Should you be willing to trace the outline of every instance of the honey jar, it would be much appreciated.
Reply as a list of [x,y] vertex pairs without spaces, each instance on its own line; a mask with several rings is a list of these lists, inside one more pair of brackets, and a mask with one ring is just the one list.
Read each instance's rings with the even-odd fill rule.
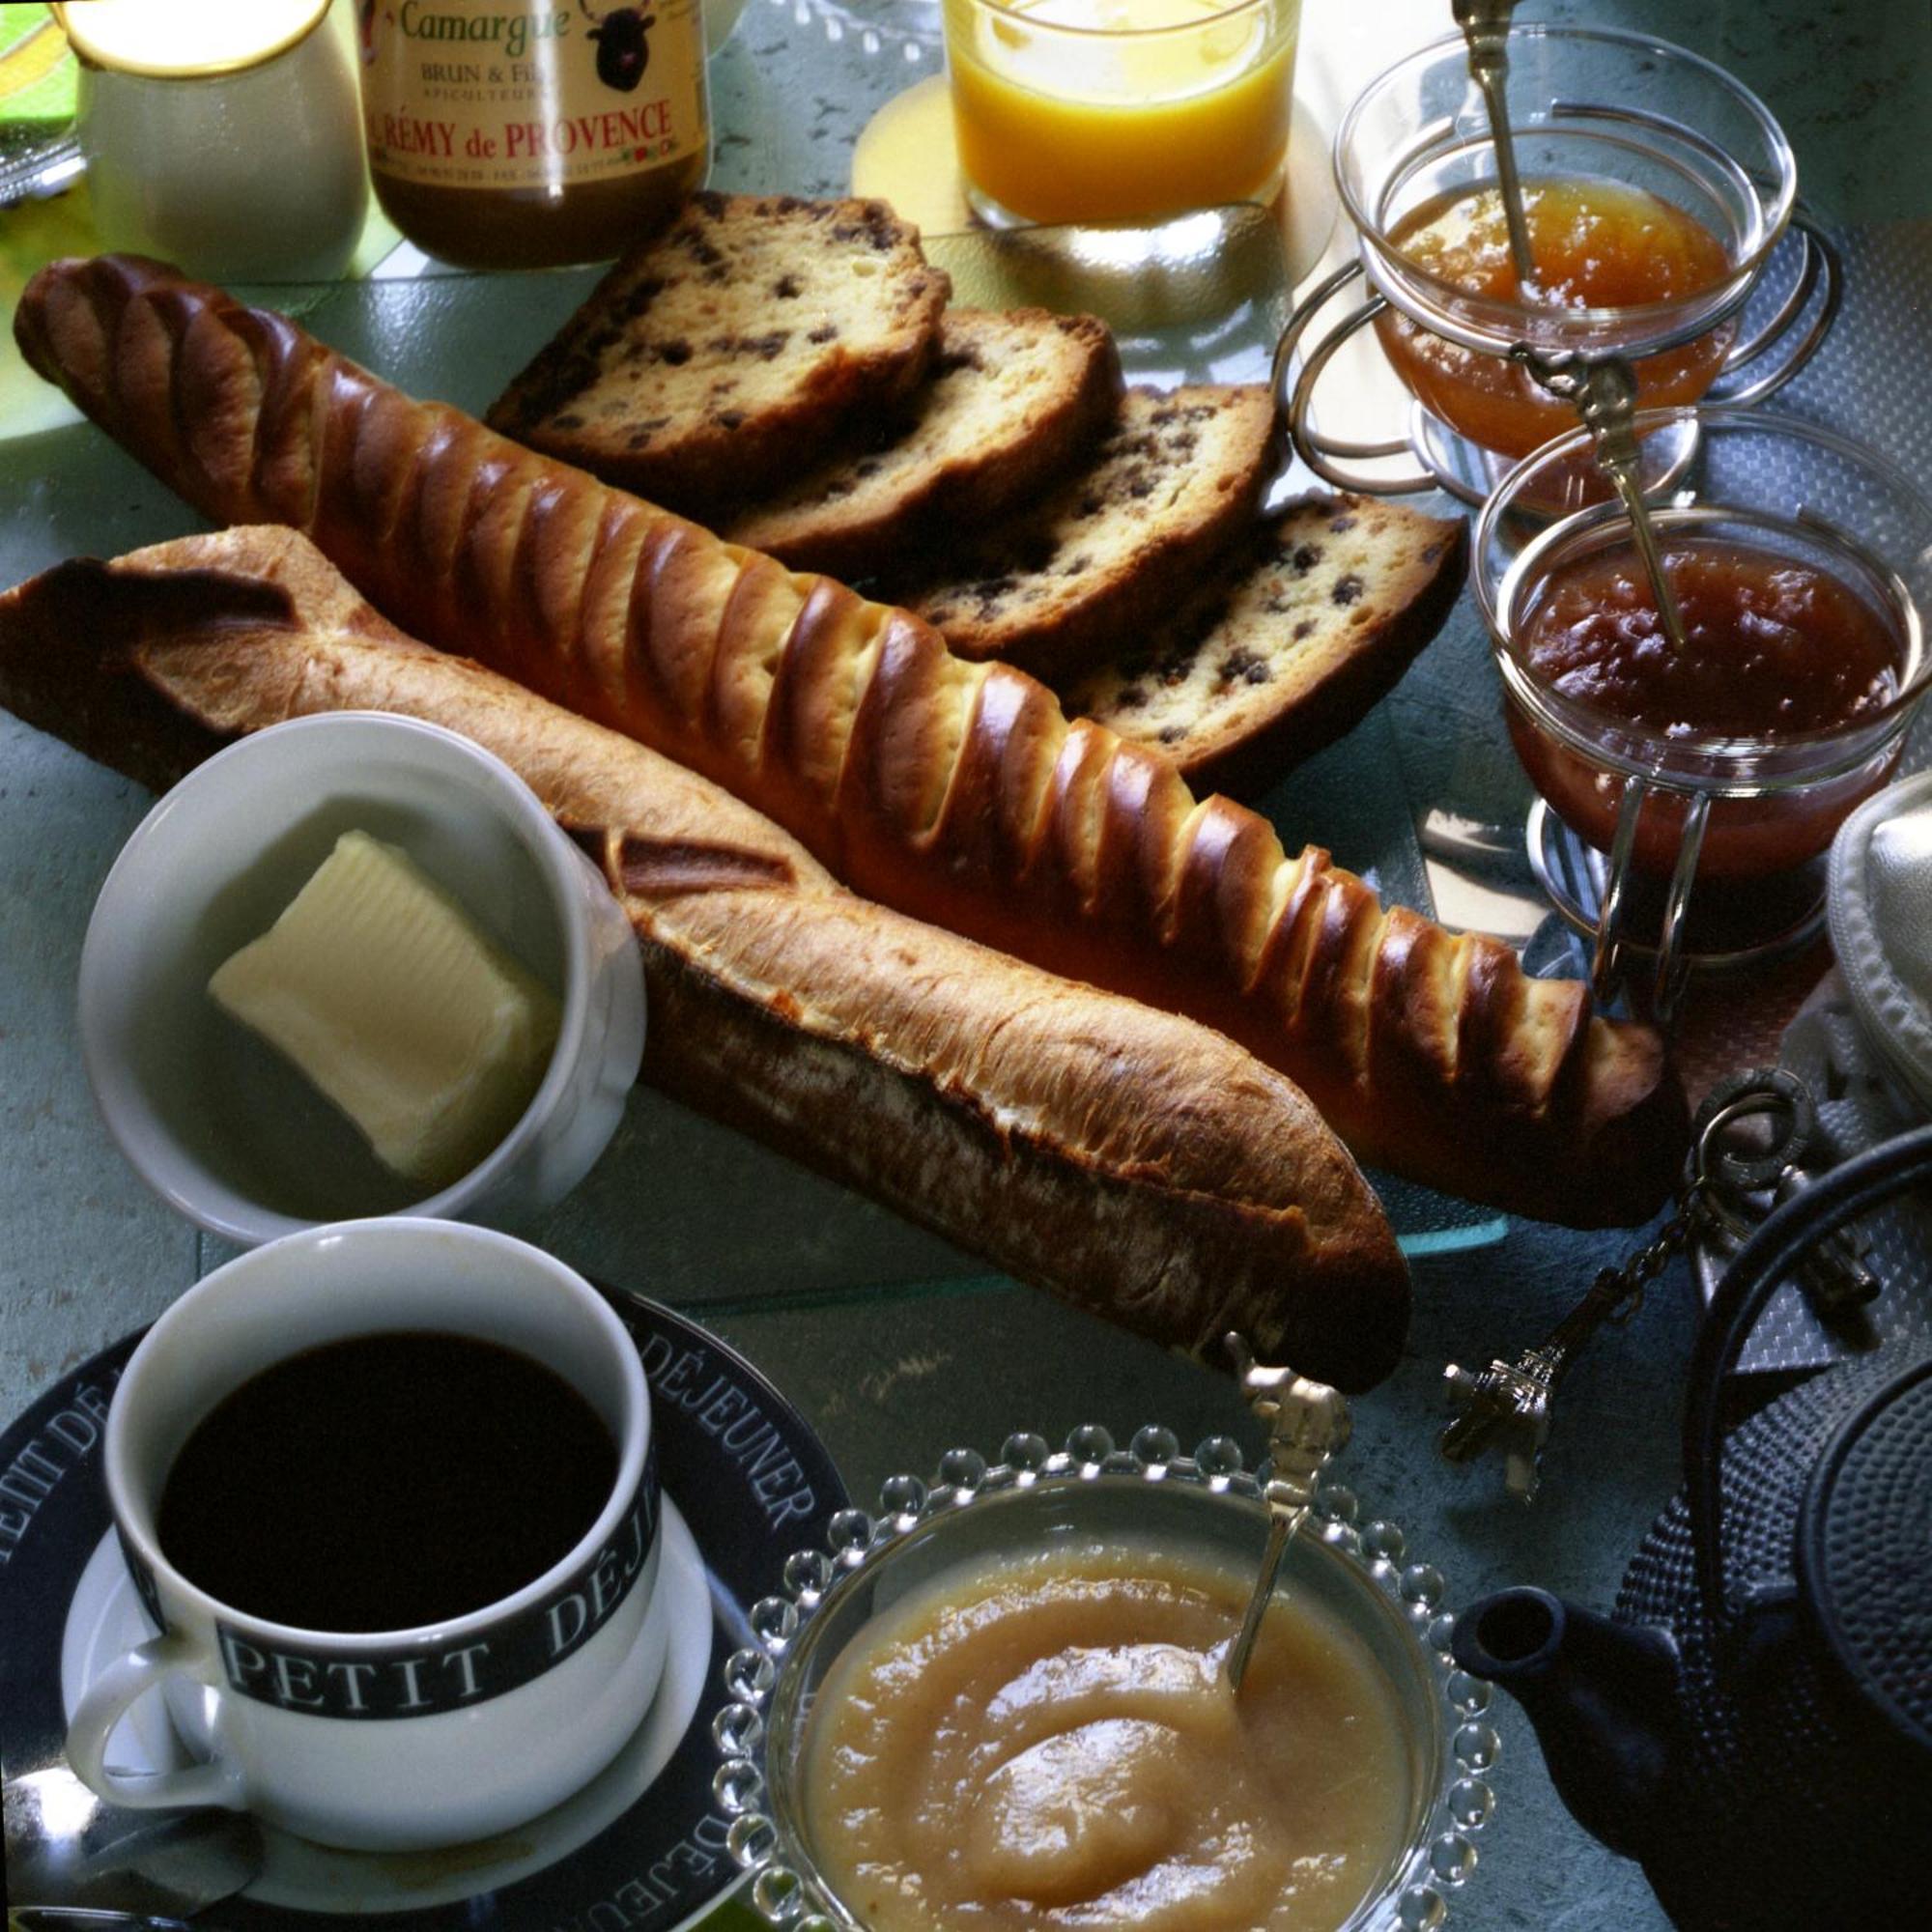
[[710,158],[701,0],[651,0],[640,6],[595,0],[474,4],[469,0],[357,0],[362,90],[371,179],[383,210],[412,242],[443,261],[469,268],[537,267],[604,259],[621,253],[704,181]]

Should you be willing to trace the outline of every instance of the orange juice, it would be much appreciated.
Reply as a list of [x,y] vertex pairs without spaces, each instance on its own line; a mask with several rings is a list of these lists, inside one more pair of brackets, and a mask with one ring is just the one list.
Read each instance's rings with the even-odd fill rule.
[[1285,160],[1300,0],[946,0],[946,33],[956,139],[963,174],[979,195],[1009,213],[1040,221],[1104,221],[1157,216],[1229,201],[1272,198]]

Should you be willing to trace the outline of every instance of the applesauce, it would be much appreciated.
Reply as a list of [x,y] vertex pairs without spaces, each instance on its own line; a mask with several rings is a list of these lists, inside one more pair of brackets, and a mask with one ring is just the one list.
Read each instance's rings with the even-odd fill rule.
[[1412,1812],[1411,1755],[1397,1697],[1365,1644],[1321,1605],[1278,1592],[1236,1701],[1222,1667],[1253,1580],[1197,1552],[1104,1543],[989,1562],[914,1592],[881,1615],[830,1671],[813,1707],[803,1765],[810,1834],[820,1870],[870,1932],[1021,1932],[1021,1928],[1117,1927],[1179,1932],[1334,1932],[1367,1897],[1404,1848]]

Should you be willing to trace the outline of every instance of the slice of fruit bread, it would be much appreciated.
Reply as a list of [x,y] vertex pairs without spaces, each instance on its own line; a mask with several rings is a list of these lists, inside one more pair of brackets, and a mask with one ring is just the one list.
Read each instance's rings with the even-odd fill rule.
[[906,417],[881,422],[853,445],[837,451],[770,499],[725,522],[724,535],[798,567],[859,580],[893,571],[909,549],[931,547],[948,527],[970,527],[990,520],[1047,488],[1097,440],[1115,412],[1122,383],[1118,356],[1106,326],[1092,316],[1065,316],[1029,307],[1008,312],[952,308],[943,320],[939,351],[929,382],[909,401]]
[[893,583],[901,600],[940,630],[962,657],[1007,659],[1050,679],[1126,646],[1247,533],[1275,465],[1274,417],[1270,392],[1259,385],[1200,385],[1165,391],[1136,387],[1125,392],[1117,421],[1089,463],[1040,497],[931,566],[922,582]]
[[1317,496],[1292,503],[1144,639],[1060,687],[1065,708],[1167,753],[1196,784],[1245,794],[1262,788],[1283,770],[1343,734],[1398,681],[1409,663],[1442,627],[1467,575],[1467,521],[1433,517],[1399,503],[1351,496]]
[[950,282],[923,259],[917,231],[881,203],[704,193],[693,195],[666,224],[620,262],[488,412],[490,426],[673,509],[703,513],[787,482],[862,411],[891,411],[923,381],[935,355]]

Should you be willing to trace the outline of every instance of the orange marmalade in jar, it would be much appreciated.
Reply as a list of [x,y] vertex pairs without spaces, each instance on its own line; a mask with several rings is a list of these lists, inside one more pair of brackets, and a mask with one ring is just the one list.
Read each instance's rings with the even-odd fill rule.
[[604,0],[357,0],[363,101],[372,184],[384,213],[411,241],[440,259],[469,268],[537,267],[609,258],[644,235],[706,177],[710,158],[701,0],[652,0],[639,6]]
[[[1438,197],[1410,212],[1389,234],[1389,246],[1417,268],[1463,294],[1561,310],[1614,309],[1688,300],[1722,282],[1733,270],[1720,239],[1685,211],[1640,188],[1606,179],[1543,179],[1523,183],[1524,209],[1536,273],[1533,285],[1518,284],[1500,194],[1493,186]],[[1500,356],[1473,351],[1433,334],[1391,307],[1377,318],[1378,336],[1399,377],[1430,412],[1484,448],[1520,458],[1576,425],[1571,407],[1546,394],[1523,369]],[[1735,333],[1735,322],[1724,322],[1686,345],[1636,360],[1640,408],[1696,402],[1717,378]]]

